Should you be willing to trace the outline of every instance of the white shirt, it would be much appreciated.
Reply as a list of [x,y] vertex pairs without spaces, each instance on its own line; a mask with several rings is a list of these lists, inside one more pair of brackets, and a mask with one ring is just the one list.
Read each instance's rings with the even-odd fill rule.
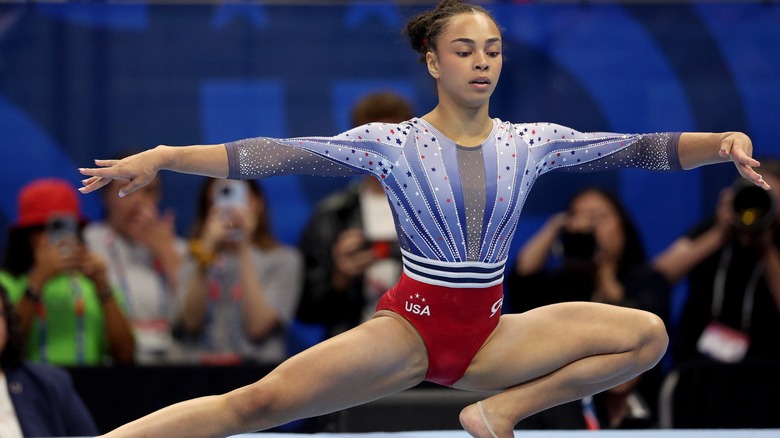
[[22,438],[23,436],[14,407],[10,398],[8,386],[5,374],[0,372],[0,437],[5,438]]

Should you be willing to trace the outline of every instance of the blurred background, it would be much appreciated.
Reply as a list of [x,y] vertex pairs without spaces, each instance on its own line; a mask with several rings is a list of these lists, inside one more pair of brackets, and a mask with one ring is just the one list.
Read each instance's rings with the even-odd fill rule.
[[[435,106],[434,83],[400,31],[408,18],[435,3],[430,1],[176,1],[121,2],[0,1],[0,225],[5,229],[16,221],[17,191],[33,179],[55,175],[80,186],[78,168],[92,166],[92,160],[156,146],[223,142],[248,137],[331,136],[350,128],[350,113],[356,101],[370,92],[391,90],[408,98],[421,116]],[[640,132],[741,130],[752,136],[757,156],[780,156],[777,132],[780,122],[780,1],[567,1],[484,1],[504,30],[504,71],[491,104],[491,116],[514,122],[555,122],[582,131]],[[607,186],[616,191],[635,220],[650,258],[715,210],[719,193],[738,176],[733,166],[725,165],[673,173],[626,170],[586,175],[557,173],[541,177],[528,199],[510,255],[512,261],[521,245],[553,214],[567,209],[567,202],[585,185]],[[347,185],[350,179],[301,176],[286,176],[262,181],[271,209],[273,231],[283,243],[295,246],[316,202]],[[103,392],[106,380],[127,386],[110,392],[142,394],[157,405],[134,408],[129,400],[120,406],[126,415],[112,418],[100,413],[102,430],[171,401],[162,384],[171,375],[153,368],[147,385],[139,388],[134,370],[71,370],[81,389],[89,393]],[[201,178],[165,173],[163,177],[163,207],[175,213],[178,234],[190,235]],[[208,392],[225,391],[263,375],[252,367],[224,382],[216,370],[186,371],[177,377],[217,385]],[[89,219],[103,218],[99,193],[80,197]],[[195,394],[185,394],[189,385],[176,384],[181,398]],[[103,403],[86,397],[93,408]]]

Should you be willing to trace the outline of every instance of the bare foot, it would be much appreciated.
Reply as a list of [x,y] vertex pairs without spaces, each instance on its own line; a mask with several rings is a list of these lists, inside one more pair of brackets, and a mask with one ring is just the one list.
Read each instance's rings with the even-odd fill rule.
[[461,424],[465,431],[475,438],[499,438],[499,436],[505,436],[510,437],[514,435],[510,428],[509,433],[505,435],[498,430],[494,426],[488,418],[483,408],[482,402],[468,406],[461,411],[459,418]]

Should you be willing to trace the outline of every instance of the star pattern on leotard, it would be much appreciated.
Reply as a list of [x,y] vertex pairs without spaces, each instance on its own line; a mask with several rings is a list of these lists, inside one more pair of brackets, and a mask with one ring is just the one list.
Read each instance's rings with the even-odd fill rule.
[[[396,219],[402,248],[410,254],[431,260],[459,262],[472,260],[493,263],[504,260],[526,198],[536,178],[541,174],[564,167],[574,167],[579,170],[598,170],[636,165],[653,169],[669,168],[669,159],[666,150],[669,135],[649,137],[641,155],[627,153],[643,136],[603,133],[581,133],[559,125],[544,123],[513,124],[496,120],[491,134],[479,148],[469,148],[467,161],[459,162],[457,158],[460,147],[419,118],[399,124],[370,123],[334,137],[314,137],[291,139],[250,139],[235,143],[247,146],[236,148],[237,170],[231,170],[231,177],[260,177],[286,173],[351,175],[371,173],[382,181]],[[478,163],[482,172],[461,174],[464,163]],[[475,184],[481,191],[475,192],[466,184]],[[478,194],[472,199],[468,193]]]

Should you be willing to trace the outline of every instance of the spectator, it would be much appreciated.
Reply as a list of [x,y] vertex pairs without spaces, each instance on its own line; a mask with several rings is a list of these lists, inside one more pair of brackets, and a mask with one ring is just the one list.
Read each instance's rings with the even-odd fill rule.
[[767,192],[762,190],[754,191],[739,181],[722,191],[715,217],[701,224],[688,234],[677,239],[653,261],[656,267],[671,283],[687,279],[688,296],[683,308],[672,349],[676,363],[693,360],[710,359],[718,362],[737,363],[749,358],[780,359],[780,344],[777,339],[780,328],[780,241],[778,216],[780,200],[777,190],[780,185],[780,159],[765,159],[757,170],[774,189]]
[[265,196],[256,182],[208,179],[201,190],[195,232],[190,244],[192,259],[186,264],[178,295],[182,300],[177,319],[182,332],[193,344],[195,355],[200,362],[229,364],[247,360],[276,364],[286,358],[284,331],[293,317],[301,292],[302,259],[297,250],[277,242],[270,231],[268,207]]
[[[381,183],[372,176],[364,176],[344,189],[329,196],[318,204],[303,234],[300,246],[305,262],[305,286],[297,318],[303,322],[324,325],[329,337],[347,330],[372,317],[379,297],[397,282],[401,272],[400,251],[391,211]],[[366,96],[355,105],[352,115],[352,126],[360,126],[370,122],[398,123],[413,117],[413,108],[407,100],[392,92],[377,92]]]
[[84,236],[88,247],[106,260],[111,283],[122,291],[137,343],[135,362],[142,365],[177,361],[176,351],[171,332],[171,322],[176,285],[186,250],[186,243],[176,235],[173,212],[160,213],[159,207],[162,191],[162,185],[159,177],[144,189],[122,198],[117,196],[121,183],[110,184],[102,197],[106,216],[104,221],[90,223],[85,229]]
[[[599,188],[588,188],[573,196],[567,212],[554,214],[545,224],[521,249],[517,258],[514,275],[508,279],[508,291],[513,309],[520,312],[545,305],[567,301],[594,301],[647,310],[667,321],[670,286],[647,262],[640,236],[633,222],[617,197],[609,192]],[[655,425],[655,410],[660,382],[660,371],[658,367],[641,376],[600,394],[595,394],[592,400],[574,402],[539,414],[534,418],[521,423],[521,427],[533,427],[576,428],[596,425],[600,428],[645,428]],[[551,262],[556,262],[558,266],[550,267]]]
[[85,221],[81,215],[77,192],[68,182],[56,179],[38,179],[22,188],[19,198],[19,218],[10,232],[0,282],[8,291],[17,308],[27,346],[27,357],[32,360],[60,365],[98,365],[111,358],[114,363],[129,363],[133,360],[134,342],[131,328],[120,305],[121,296],[113,291],[109,283],[105,264],[101,257],[88,250],[81,239],[81,229]]
[[[624,207],[615,195],[603,189],[592,187],[579,192],[571,201],[567,212],[555,214],[546,223],[521,249],[516,260],[515,272],[517,276],[509,291],[514,310],[521,311],[558,302],[583,300],[608,303],[651,311],[667,322],[670,286],[660,274],[648,263],[639,232]],[[559,266],[553,269],[549,268],[550,255],[557,259]],[[528,290],[545,293],[528,294]]]
[[0,413],[0,435],[4,438],[15,438],[25,436],[94,436],[98,432],[92,417],[74,388],[69,375],[63,370],[43,364],[36,364],[22,360],[22,350],[24,342],[19,325],[19,319],[4,287],[0,286]]

